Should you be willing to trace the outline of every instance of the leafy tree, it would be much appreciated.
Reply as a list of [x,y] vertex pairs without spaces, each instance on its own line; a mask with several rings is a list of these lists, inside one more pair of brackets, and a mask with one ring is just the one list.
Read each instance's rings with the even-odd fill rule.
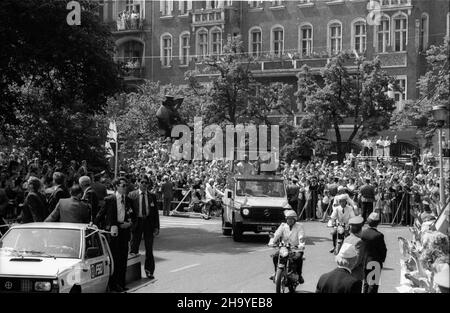
[[[344,123],[353,124],[353,128],[348,140],[350,144],[358,133],[361,136],[374,135],[378,132],[389,127],[391,113],[394,109],[394,100],[386,96],[389,84],[396,86],[393,78],[387,75],[381,68],[381,63],[378,58],[371,61],[366,61],[362,58],[357,58],[353,61],[350,53],[343,52],[332,58],[321,72],[318,79],[309,71],[308,67],[304,66],[298,76],[298,89],[296,93],[298,104],[304,107],[305,111],[300,123],[304,130],[302,134],[314,140],[328,140],[325,136],[330,129],[334,132],[336,138],[338,158],[342,161],[344,154],[343,141],[340,128]],[[356,65],[356,70],[351,72],[347,66],[352,64]]]
[[403,110],[394,112],[391,120],[391,124],[394,129],[399,129],[412,126],[417,128],[419,133],[428,139],[430,145],[431,139],[435,132],[437,124],[432,115],[432,107],[436,105],[448,105],[450,100],[449,85],[450,78],[449,63],[450,54],[449,51],[449,42],[447,39],[444,43],[438,46],[433,45],[427,50],[426,57],[428,68],[427,72],[419,78],[418,83],[420,94],[420,99],[415,101],[408,101],[405,105]]
[[98,16],[98,2],[82,1],[81,26],[69,26],[65,20],[69,12],[66,8],[67,2],[58,0],[25,0],[21,1],[9,0],[1,0],[0,5],[0,40],[3,44],[0,52],[0,130],[10,140],[16,140],[32,149],[40,151],[44,157],[51,159],[55,157],[66,159],[91,156],[99,162],[106,133],[97,115],[102,114],[107,98],[119,90],[121,83],[119,78],[120,68],[114,62],[113,58],[115,46],[108,27],[100,22]]

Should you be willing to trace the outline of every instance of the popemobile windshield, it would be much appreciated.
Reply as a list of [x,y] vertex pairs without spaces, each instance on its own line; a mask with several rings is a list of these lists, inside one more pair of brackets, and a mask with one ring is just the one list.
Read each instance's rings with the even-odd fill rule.
[[90,292],[107,292],[109,277],[113,272],[113,265],[111,253],[106,237],[97,229],[86,224],[64,223],[31,223],[12,226],[0,240],[0,292],[71,293]]

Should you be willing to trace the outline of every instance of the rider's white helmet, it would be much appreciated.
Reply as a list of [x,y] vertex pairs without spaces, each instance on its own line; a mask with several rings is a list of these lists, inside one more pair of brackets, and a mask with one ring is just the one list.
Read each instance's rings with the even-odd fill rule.
[[284,214],[286,218],[292,217],[290,218],[295,218],[296,220],[297,216],[297,215],[295,211],[293,210],[286,210],[285,209]]

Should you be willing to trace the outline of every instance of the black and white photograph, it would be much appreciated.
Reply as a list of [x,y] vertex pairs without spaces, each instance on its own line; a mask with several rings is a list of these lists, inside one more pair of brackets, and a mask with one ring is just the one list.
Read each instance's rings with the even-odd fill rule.
[[62,293],[149,294],[152,303],[164,303],[174,311],[276,311],[285,299],[293,305],[309,294],[350,294],[449,293],[450,185],[450,0],[291,0],[287,1],[107,0],[0,0],[0,293]]

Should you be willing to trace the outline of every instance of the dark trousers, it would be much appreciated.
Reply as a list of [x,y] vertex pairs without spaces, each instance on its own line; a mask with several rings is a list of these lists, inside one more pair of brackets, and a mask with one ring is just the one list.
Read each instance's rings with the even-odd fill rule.
[[361,209],[362,207],[362,216],[364,220],[365,223],[369,214],[372,213],[373,209],[373,202],[362,202]]
[[[299,257],[293,259],[293,262],[294,260],[296,270],[299,276],[302,276],[302,274],[303,258],[304,252],[300,252],[299,255]],[[279,252],[278,250],[272,257],[273,257],[273,261],[274,267],[275,273],[277,269]]]
[[135,223],[133,227],[132,233],[131,248],[131,253],[138,253],[141,240],[144,235],[145,255],[145,270],[153,274],[155,269],[155,263],[153,253],[153,240],[154,238],[153,233],[154,229],[151,226],[150,222],[148,218],[138,218]]
[[125,282],[127,265],[128,255],[128,244],[130,240],[130,229],[123,229],[119,228],[118,237],[110,237],[110,247],[113,258],[114,264],[114,272],[111,278],[110,282],[111,286],[118,285],[125,288]]
[[171,204],[172,198],[168,198],[164,197],[163,200],[163,215],[169,215],[169,213],[171,209]]
[[291,206],[292,210],[294,210],[297,214],[297,215],[301,212],[298,212],[298,198],[297,198],[294,200],[288,201],[289,205]]

